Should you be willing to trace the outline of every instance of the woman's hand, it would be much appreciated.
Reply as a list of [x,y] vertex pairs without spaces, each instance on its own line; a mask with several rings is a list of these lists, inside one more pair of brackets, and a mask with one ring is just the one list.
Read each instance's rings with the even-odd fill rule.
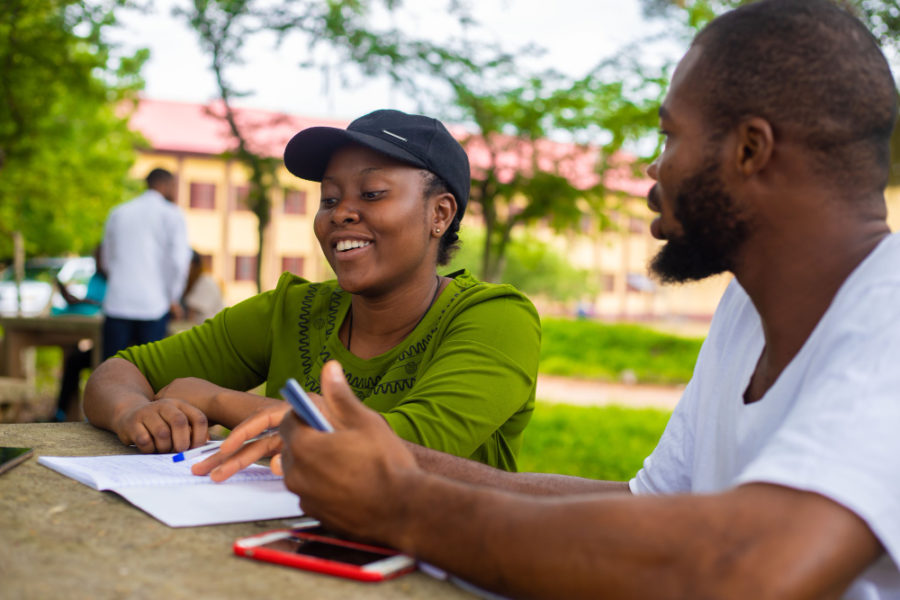
[[233,393],[233,391],[196,377],[177,378],[161,389],[155,394],[155,400],[176,399],[189,403],[208,415],[214,402],[223,394]]
[[208,424],[206,416],[201,410],[182,400],[168,398],[147,403],[142,403],[131,407],[116,418],[113,424],[113,429],[124,444],[134,444],[142,453],[158,453],[179,452],[204,444],[208,437]]
[[192,472],[196,475],[209,475],[212,480],[218,482],[224,481],[242,469],[252,464],[261,458],[275,454],[281,450],[281,438],[276,434],[270,435],[245,445],[247,441],[271,428],[277,427],[290,410],[290,405],[281,401],[271,400],[268,404],[259,408],[236,427],[222,444],[217,452],[208,458],[192,466]]

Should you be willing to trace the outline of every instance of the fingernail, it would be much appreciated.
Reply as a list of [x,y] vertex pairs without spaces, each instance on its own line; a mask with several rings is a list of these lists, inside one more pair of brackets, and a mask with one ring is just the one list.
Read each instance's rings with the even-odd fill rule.
[[339,382],[343,377],[343,373],[341,365],[336,361],[329,361],[328,366],[328,371],[327,375],[332,381]]

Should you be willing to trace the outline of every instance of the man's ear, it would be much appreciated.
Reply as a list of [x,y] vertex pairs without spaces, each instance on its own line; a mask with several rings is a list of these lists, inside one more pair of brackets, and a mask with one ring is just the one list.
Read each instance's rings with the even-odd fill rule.
[[442,193],[433,198],[434,206],[433,211],[432,234],[436,237],[440,238],[449,227],[456,213],[457,207],[455,197],[450,193]]
[[746,176],[750,176],[759,172],[766,167],[771,159],[774,148],[774,136],[772,128],[768,121],[760,117],[751,117],[742,121],[738,127],[738,140],[736,163],[739,172]]

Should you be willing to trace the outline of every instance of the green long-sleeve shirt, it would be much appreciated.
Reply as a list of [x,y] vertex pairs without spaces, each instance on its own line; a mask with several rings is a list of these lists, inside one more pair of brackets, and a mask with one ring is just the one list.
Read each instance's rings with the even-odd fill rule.
[[294,377],[309,391],[320,392],[320,371],[326,360],[338,359],[354,392],[369,407],[380,412],[398,435],[415,443],[508,470],[515,470],[523,432],[533,411],[540,344],[540,322],[532,303],[510,285],[483,284],[464,271],[457,273],[420,322],[401,344],[381,355],[365,361],[347,351],[337,336],[350,305],[350,295],[339,288],[336,282],[311,283],[286,273],[280,279],[276,288],[228,308],[198,327],[158,342],[125,350],[118,355],[136,364],[156,391],[178,377],[197,376],[230,389],[249,390],[265,382],[266,395],[275,398],[288,377]]

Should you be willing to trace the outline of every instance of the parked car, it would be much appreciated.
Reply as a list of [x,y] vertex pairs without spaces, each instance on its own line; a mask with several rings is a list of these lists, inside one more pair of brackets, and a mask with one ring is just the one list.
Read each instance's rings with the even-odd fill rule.
[[36,316],[48,311],[50,306],[61,308],[67,305],[56,288],[56,278],[66,284],[69,291],[77,297],[83,298],[86,292],[88,281],[96,269],[94,257],[68,257],[66,258],[38,258],[27,260],[25,264],[24,277],[21,283],[21,312],[19,309],[14,268],[9,266],[0,272],[0,316]]

